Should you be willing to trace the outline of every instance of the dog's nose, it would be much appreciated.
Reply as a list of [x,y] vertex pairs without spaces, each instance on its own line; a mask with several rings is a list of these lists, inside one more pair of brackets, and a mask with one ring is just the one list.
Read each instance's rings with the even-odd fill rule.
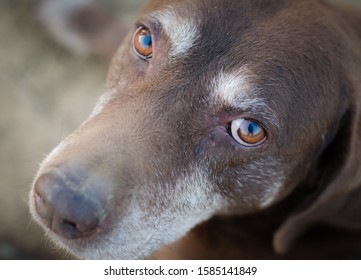
[[74,182],[53,172],[50,172],[39,177],[35,184],[35,204],[37,212],[45,224],[53,231],[63,237],[70,239],[80,238],[90,236],[96,234],[99,230],[107,215],[104,206],[91,191],[80,187]]

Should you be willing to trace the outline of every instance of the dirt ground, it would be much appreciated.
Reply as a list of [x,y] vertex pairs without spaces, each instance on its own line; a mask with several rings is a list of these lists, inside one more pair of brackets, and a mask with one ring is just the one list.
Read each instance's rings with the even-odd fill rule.
[[[76,57],[49,39],[43,30],[37,25],[32,8],[36,0],[1,0],[0,5],[0,259],[44,259],[65,258],[64,253],[60,252],[45,238],[43,233],[38,226],[31,221],[27,206],[29,187],[39,164],[45,155],[67,135],[81,124],[89,114],[98,97],[104,90],[104,84],[108,65],[107,61],[89,57]],[[117,11],[117,16],[125,22],[132,22],[139,11],[142,0],[107,0],[102,2],[113,11]],[[354,1],[361,5],[361,0]]]

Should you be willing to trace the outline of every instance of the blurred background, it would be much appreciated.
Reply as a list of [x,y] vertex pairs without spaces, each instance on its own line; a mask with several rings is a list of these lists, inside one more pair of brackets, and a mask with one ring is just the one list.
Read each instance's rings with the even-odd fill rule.
[[[36,7],[39,0],[0,0],[0,7],[0,259],[53,259],[68,258],[63,252],[59,252],[47,239],[41,229],[32,221],[28,212],[28,197],[29,187],[40,163],[47,153],[87,118],[100,94],[105,91],[105,82],[109,61],[106,57],[76,55],[55,42],[38,22]],[[129,27],[138,16],[143,0],[98,0],[104,7],[113,13],[115,17]],[[338,2],[353,3],[361,6],[361,0],[335,1]]]

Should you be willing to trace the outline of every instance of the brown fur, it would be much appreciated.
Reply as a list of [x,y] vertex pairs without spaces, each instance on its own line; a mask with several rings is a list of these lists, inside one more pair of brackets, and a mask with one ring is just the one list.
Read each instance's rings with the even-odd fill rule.
[[[352,16],[344,9],[339,9],[323,2],[306,0],[272,1],[199,0],[195,1],[152,1],[143,14],[170,6],[186,15],[196,12],[201,36],[183,58],[167,60],[170,42],[157,24],[142,17],[140,23],[149,25],[153,32],[154,55],[150,61],[143,61],[134,54],[131,45],[133,30],[123,42],[114,58],[109,74],[108,87],[116,94],[111,102],[106,103],[102,111],[83,125],[61,145],[57,152],[44,162],[38,174],[34,194],[50,200],[51,184],[42,183],[41,177],[85,196],[95,195],[107,217],[99,229],[100,233],[74,240],[55,227],[58,239],[74,252],[87,258],[88,252],[121,228],[122,222],[135,204],[140,203],[148,213],[142,217],[145,225],[167,211],[187,219],[188,201],[177,203],[177,196],[187,193],[186,187],[177,186],[178,179],[192,175],[192,166],[200,166],[205,171],[211,196],[205,204],[213,201],[213,197],[222,197],[222,208],[214,210],[213,218],[198,226],[180,241],[167,246],[153,257],[169,258],[280,258],[276,253],[283,253],[282,258],[359,258],[360,241],[352,230],[360,230],[359,206],[361,181],[360,122],[360,106],[361,38],[358,23],[361,19],[361,13],[352,12]],[[226,124],[246,113],[257,117],[257,113],[222,105],[215,106],[209,98],[209,83],[221,71],[232,71],[246,65],[252,72],[252,84],[257,85],[257,96],[265,100],[272,111],[276,112],[279,124],[266,123],[269,141],[257,149],[245,149],[234,142],[226,132]],[[260,202],[268,189],[274,187],[281,175],[286,177],[271,206],[264,210]],[[48,221],[39,211],[38,221],[45,226]],[[299,237],[315,224],[319,224],[312,233]],[[66,179],[53,178],[55,168]],[[79,214],[67,209],[66,217]],[[61,207],[61,202],[55,201],[55,207]],[[105,248],[104,258],[109,256]]]

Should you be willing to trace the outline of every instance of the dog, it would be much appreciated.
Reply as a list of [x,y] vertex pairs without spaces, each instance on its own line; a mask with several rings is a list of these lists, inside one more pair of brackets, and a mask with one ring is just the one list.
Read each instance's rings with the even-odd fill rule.
[[30,210],[33,217],[58,245],[82,259],[138,259],[151,258],[166,259],[284,259],[361,258],[361,252],[361,121],[361,12],[357,9],[315,0],[154,0],[146,5],[139,19],[120,45],[111,63],[107,85],[109,90],[102,95],[89,118],[50,153],[42,163],[30,191]]

